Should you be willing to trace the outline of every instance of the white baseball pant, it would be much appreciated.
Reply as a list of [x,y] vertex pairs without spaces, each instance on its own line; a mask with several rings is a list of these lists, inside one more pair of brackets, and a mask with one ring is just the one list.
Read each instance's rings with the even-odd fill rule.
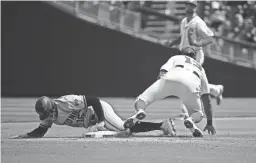
[[115,113],[112,106],[106,102],[101,100],[100,100],[104,113],[105,118],[104,123],[105,121],[105,128],[111,131],[120,131],[124,130],[124,125],[123,127],[124,123],[123,120]]
[[194,74],[191,72],[184,69],[176,68],[171,70],[168,73],[160,79],[155,82],[140,95],[138,96],[137,100],[141,100],[145,102],[147,106],[156,101],[164,98],[170,96],[174,96],[179,97],[186,107],[188,112],[188,115],[193,118],[194,122],[199,122],[202,120],[203,116],[203,105],[202,105],[199,93],[200,93],[200,88],[201,82],[199,78]]

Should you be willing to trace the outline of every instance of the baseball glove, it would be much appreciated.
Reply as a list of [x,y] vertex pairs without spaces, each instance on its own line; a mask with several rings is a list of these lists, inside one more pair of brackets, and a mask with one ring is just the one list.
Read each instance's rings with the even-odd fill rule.
[[98,118],[96,114],[95,113],[94,109],[92,107],[88,107],[84,117],[84,127],[87,128],[91,126],[96,124],[98,122]]

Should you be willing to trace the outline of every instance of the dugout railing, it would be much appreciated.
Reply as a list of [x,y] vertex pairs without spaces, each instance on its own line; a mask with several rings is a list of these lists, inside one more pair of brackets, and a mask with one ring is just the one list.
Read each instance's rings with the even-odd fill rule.
[[[146,33],[141,27],[142,15],[151,15],[161,17],[166,19],[167,23],[171,24],[175,21],[179,21],[177,18],[153,11],[148,8],[139,7],[137,12],[132,11],[115,6],[105,2],[93,1],[53,1],[55,2],[48,2],[53,5],[71,13],[78,17],[87,21],[101,25],[114,30],[118,30],[131,35],[144,39],[160,44],[167,39],[160,38],[157,34],[153,33]],[[214,43],[211,44],[204,48],[205,55],[209,57],[238,65],[256,69],[256,45],[251,43],[244,42],[231,40],[223,37],[216,37]]]

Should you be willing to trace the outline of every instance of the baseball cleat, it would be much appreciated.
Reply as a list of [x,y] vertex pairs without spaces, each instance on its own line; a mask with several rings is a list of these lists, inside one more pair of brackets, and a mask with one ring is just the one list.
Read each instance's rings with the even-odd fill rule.
[[124,128],[127,129],[129,129],[133,127],[135,123],[134,124],[133,119],[127,119],[124,124]]
[[163,132],[164,135],[167,135],[176,136],[176,131],[174,121],[172,119],[168,118],[169,119],[164,120],[162,125],[161,128]]
[[141,120],[145,118],[146,116],[146,114],[144,110],[140,109],[137,113],[136,111],[136,114],[135,114],[131,117],[126,120],[124,124],[124,127],[125,129],[133,127],[135,123],[139,120]]
[[203,133],[202,132],[194,123],[191,118],[187,118],[184,122],[185,127],[189,129],[192,133],[194,137],[203,137]]
[[220,93],[219,94],[216,98],[217,105],[220,105],[223,99],[223,95],[222,95],[224,91],[224,86],[223,85],[219,85],[220,89]]

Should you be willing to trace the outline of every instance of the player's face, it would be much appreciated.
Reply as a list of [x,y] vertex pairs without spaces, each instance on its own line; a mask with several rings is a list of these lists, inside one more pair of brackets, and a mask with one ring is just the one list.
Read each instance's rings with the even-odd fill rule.
[[192,4],[186,4],[186,11],[188,14],[192,14],[195,13],[196,9],[196,6]]

